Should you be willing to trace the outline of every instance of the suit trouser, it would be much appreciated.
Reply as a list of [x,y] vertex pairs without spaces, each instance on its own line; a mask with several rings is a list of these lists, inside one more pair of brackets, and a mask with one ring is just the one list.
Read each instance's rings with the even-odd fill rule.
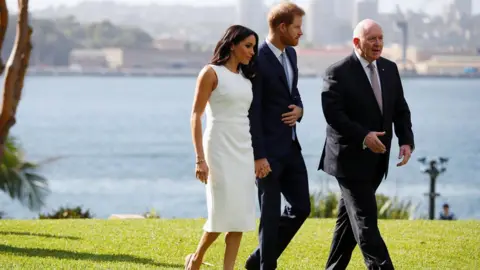
[[378,226],[377,206],[375,193],[383,178],[384,174],[383,166],[377,166],[378,168],[373,178],[370,179],[337,177],[338,182],[341,190],[341,198],[339,202],[339,210],[336,225],[329,256],[326,266],[328,270],[346,269],[351,257],[354,247],[358,244],[364,258],[365,263],[368,269],[394,269],[388,250],[381,236]]
[[[255,251],[249,257],[246,264],[246,269],[254,269],[269,270],[276,269],[277,265],[277,260],[300,228],[310,213],[310,203],[307,170],[299,146],[297,142],[293,142],[289,153],[284,157],[274,160],[269,160],[272,171],[266,178],[261,179],[257,179],[258,194],[261,213],[259,231],[259,245]],[[286,198],[287,204],[282,214],[281,212],[281,193]]]

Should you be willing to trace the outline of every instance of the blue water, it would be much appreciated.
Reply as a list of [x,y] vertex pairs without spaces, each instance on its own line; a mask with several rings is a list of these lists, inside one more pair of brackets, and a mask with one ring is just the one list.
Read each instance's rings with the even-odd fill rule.
[[[23,98],[19,106],[17,122],[11,133],[20,139],[28,159],[36,161],[57,157],[61,158],[43,167],[41,173],[47,177],[52,191],[42,212],[49,212],[61,206],[82,206],[91,210],[97,218],[105,218],[114,213],[143,213],[154,207],[163,217],[206,217],[204,188],[194,177],[194,156],[190,132],[190,114],[196,78],[106,78],[84,77],[29,77],[26,82]],[[436,213],[444,202],[450,203],[451,209],[460,219],[480,218],[480,161],[480,122],[477,118],[480,114],[480,80],[430,79],[406,79],[404,83],[406,97],[411,107],[416,144],[414,155],[408,166],[396,168],[398,149],[395,138],[389,177],[379,187],[379,192],[412,200],[420,204],[419,214],[428,214],[428,201],[424,195],[429,185],[428,176],[421,173],[417,158],[423,156],[446,156],[450,158],[447,170],[438,180],[437,190],[441,195],[437,200]],[[322,113],[320,95],[322,84],[320,79],[304,78],[299,80],[299,88],[305,104],[305,115],[298,129],[309,173],[311,191],[329,190],[338,191],[336,180],[316,170],[323,146],[325,123]],[[0,208],[11,218],[30,218],[38,216],[1,193]]]

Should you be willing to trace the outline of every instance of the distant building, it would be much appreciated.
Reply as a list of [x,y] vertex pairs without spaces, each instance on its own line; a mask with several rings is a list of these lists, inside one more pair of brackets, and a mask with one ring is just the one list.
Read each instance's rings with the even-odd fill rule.
[[89,67],[108,67],[108,64],[105,53],[101,50],[95,49],[77,49],[71,51],[69,58],[69,62],[71,66],[76,65],[74,66]]
[[153,47],[160,50],[183,50],[188,49],[188,40],[169,38],[160,38],[153,41]]
[[453,12],[458,12],[459,17],[466,16],[470,17],[472,14],[473,5],[472,0],[450,0],[450,5],[448,5],[448,9],[450,9],[452,13]]
[[79,66],[83,68],[88,68],[105,67],[111,69],[133,68],[144,69],[179,69],[183,68],[192,69],[201,69],[204,65],[208,63],[212,55],[211,51],[193,51],[173,49],[160,50],[156,49],[135,49],[113,48],[105,48],[96,50],[72,50],[70,60],[70,66]]
[[[406,56],[407,62],[411,63],[415,63],[427,60],[431,58],[435,51],[431,50],[423,49],[413,46],[409,46],[406,52]],[[382,56],[388,59],[397,63],[397,64],[401,64],[403,55],[403,49],[401,45],[397,44],[393,44],[383,48]]]
[[298,68],[300,73],[307,74],[313,74],[318,75],[323,73],[327,67],[352,53],[353,49],[348,48],[344,48],[324,49],[296,49],[297,53]]
[[361,0],[356,3],[354,12],[354,16],[352,26],[354,27],[361,21],[368,18],[370,19],[377,20],[379,19],[378,4],[378,0]]
[[[417,70],[418,73],[428,73],[439,74],[443,73],[456,74],[463,73],[468,70],[480,70],[480,55],[475,55],[475,51],[457,52],[439,51],[423,49],[410,46],[407,50],[407,66],[403,67],[402,56],[403,51],[401,45],[395,44],[394,45],[383,48],[382,56],[396,63],[399,69]],[[306,74],[322,74],[327,67],[347,56],[353,54],[353,47],[347,46],[341,47],[334,47],[318,49],[312,49],[296,48],[298,61],[299,72]]]
[[268,26],[266,17],[268,12],[262,0],[237,0],[237,10],[236,23],[247,27],[255,31],[262,39],[268,31]]
[[313,47],[324,47],[330,45],[335,45],[344,44],[351,39],[354,4],[354,0],[338,0],[334,1],[330,0],[310,0],[308,10],[306,17],[306,38]]
[[356,0],[336,0],[330,2],[334,2],[335,15],[337,19],[341,22],[348,24],[350,26],[352,25],[354,17],[354,12],[355,8]]
[[320,45],[324,46],[330,44],[331,44],[335,29],[334,30],[335,23],[333,23],[335,20],[335,13],[334,2],[330,0],[311,0],[306,18],[307,22],[307,30],[306,34],[307,40],[311,43],[315,45]]
[[418,63],[416,67],[418,73],[431,74],[457,74],[472,73],[473,70],[480,71],[480,55],[433,55],[432,58],[426,61]]
[[467,29],[463,29],[465,25],[461,25],[462,21],[464,22],[468,20],[472,17],[472,11],[473,7],[472,0],[449,0],[446,6],[444,6],[442,15],[444,23],[448,24],[449,28],[456,27],[458,32],[462,32]]

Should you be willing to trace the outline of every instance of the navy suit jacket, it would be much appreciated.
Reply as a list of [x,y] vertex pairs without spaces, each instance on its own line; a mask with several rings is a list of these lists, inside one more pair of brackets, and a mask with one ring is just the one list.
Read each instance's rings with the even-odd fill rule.
[[[269,47],[266,42],[260,45],[256,61],[257,74],[252,81],[253,98],[249,114],[251,126],[252,143],[255,160],[263,158],[275,159],[279,158],[288,153],[293,142],[292,137],[292,128],[282,121],[282,114],[292,111],[287,107],[293,104],[303,108],[303,104],[297,87],[298,79],[297,57],[296,52],[292,47],[286,47],[286,53],[294,71],[291,94],[288,86],[284,68]],[[300,122],[301,118],[296,121]]]

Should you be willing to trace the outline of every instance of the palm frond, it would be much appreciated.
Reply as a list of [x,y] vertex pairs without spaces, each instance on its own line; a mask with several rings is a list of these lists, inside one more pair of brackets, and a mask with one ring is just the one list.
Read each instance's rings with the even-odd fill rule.
[[12,199],[20,201],[24,205],[25,205],[31,210],[39,210],[44,204],[44,200],[49,191],[47,181],[46,179],[37,173],[38,165],[24,160],[18,145],[13,137],[9,137],[5,145],[4,154],[0,167],[0,189],[9,195]]
[[29,209],[34,210],[39,210],[45,203],[45,198],[49,193],[48,183],[46,178],[34,173],[24,172],[25,180],[26,178],[25,184],[25,188],[23,189],[27,192],[23,196],[22,201],[26,202]]

